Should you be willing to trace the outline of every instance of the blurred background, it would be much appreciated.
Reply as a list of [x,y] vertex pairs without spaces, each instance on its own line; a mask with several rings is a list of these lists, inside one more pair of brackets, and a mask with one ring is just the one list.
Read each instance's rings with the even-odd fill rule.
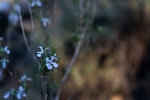
[[[92,20],[92,23],[87,30],[83,43],[77,58],[64,85],[60,96],[60,100],[150,100],[150,24],[150,0],[95,0],[95,4],[91,3],[91,0],[83,0],[89,7],[86,12],[84,19],[85,23]],[[26,36],[29,45],[34,54],[38,51],[37,46],[50,47],[53,43],[57,49],[57,56],[62,58],[59,63],[59,67],[50,73],[50,76],[48,86],[48,100],[52,100],[52,98],[55,94],[59,86],[61,78],[65,72],[67,66],[71,60],[78,42],[80,39],[80,33],[77,29],[81,28],[78,23],[80,13],[78,12],[79,4],[78,0],[42,0],[38,2],[38,0],[20,0],[19,4],[21,8],[21,12]],[[41,78],[35,76],[37,72],[35,68],[36,62],[32,55],[28,50],[25,44],[19,19],[18,12],[16,7],[17,1],[15,0],[0,0],[0,36],[5,40],[1,43],[1,47],[7,45],[10,50],[10,54],[8,55],[9,63],[7,64],[7,68],[3,69],[0,65],[1,74],[0,75],[0,100],[3,100],[4,93],[12,88],[18,88],[18,79],[24,74],[32,78],[32,81],[27,96],[26,100],[43,100],[43,93],[41,83]],[[92,14],[91,10],[93,6],[97,7],[94,19],[89,18]],[[32,16],[31,14],[29,4],[31,6]],[[34,6],[33,1],[37,2]]]

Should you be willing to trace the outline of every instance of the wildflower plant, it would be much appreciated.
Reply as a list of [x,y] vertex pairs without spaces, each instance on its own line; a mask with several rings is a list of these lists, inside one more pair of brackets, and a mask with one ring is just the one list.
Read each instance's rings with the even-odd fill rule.
[[2,70],[6,69],[7,65],[7,64],[9,61],[7,57],[10,53],[10,49],[9,51],[8,46],[2,46],[3,42],[3,38],[1,36],[0,38],[0,61],[1,65],[0,72],[0,80],[1,80],[3,75],[3,71]]
[[23,96],[23,98],[27,97],[27,92],[30,85],[31,80],[32,79],[25,76],[27,75],[23,75],[19,80],[20,85],[18,89],[13,89],[15,88],[10,89],[9,91],[4,94],[3,98],[6,99],[11,98],[11,100],[20,100]]
[[61,58],[58,59],[56,53],[56,48],[54,46],[53,44],[51,47],[51,49],[47,48],[46,47],[44,51],[42,47],[42,46],[37,47],[41,50],[37,52],[37,56],[39,59],[40,64],[36,67],[38,72],[37,76],[44,75],[51,71],[53,70],[51,69],[57,68],[59,66],[58,63]]

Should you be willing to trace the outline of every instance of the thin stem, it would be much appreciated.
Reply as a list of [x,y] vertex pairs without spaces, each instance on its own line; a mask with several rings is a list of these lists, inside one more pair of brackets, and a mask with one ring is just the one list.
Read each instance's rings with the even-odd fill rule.
[[43,75],[44,87],[44,100],[47,100],[47,82],[46,77],[47,76]]
[[28,50],[32,55],[34,59],[35,59],[38,64],[39,64],[39,63],[36,57],[29,46],[28,42],[27,41],[26,35],[25,34],[24,27],[21,14],[21,9],[19,5],[19,0],[18,3],[18,10],[20,22],[22,31],[23,39],[24,37],[25,44]]
[[[79,19],[80,27],[79,25],[81,32],[81,36],[79,41],[75,50],[75,52],[73,56],[71,61],[67,67],[66,71],[62,79],[60,84],[60,88],[58,90],[56,94],[56,96],[54,100],[59,100],[60,94],[63,86],[67,78],[72,67],[75,62],[75,60],[76,60],[78,55],[84,39],[85,35],[87,30],[91,24],[87,24],[83,27],[82,27],[84,12],[85,14],[84,10],[85,12],[83,5],[83,0],[80,0],[79,4],[80,3],[79,7],[80,11],[80,15],[81,15]],[[95,0],[93,0],[93,12],[91,20],[93,21],[95,17],[95,10],[96,12],[95,4]]]

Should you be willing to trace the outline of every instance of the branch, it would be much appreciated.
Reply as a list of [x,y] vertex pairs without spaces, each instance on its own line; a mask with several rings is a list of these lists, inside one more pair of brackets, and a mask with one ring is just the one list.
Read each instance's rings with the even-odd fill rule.
[[[88,24],[86,24],[85,27],[84,26],[81,30],[81,36],[79,41],[75,50],[75,52],[71,61],[67,67],[66,71],[62,79],[60,84],[60,88],[58,90],[56,94],[56,96],[54,100],[59,100],[60,94],[63,86],[67,78],[72,67],[75,62],[75,60],[76,60],[78,55],[83,42],[86,32],[90,25]],[[85,10],[83,10],[83,0],[80,0],[80,4],[79,8],[80,6],[80,11],[81,15],[79,20],[80,22],[80,27],[82,27],[83,17],[84,16],[83,13]],[[95,5],[95,0],[93,0],[93,9],[92,22],[94,20],[95,16],[95,12],[96,8],[94,7]]]
[[21,14],[21,9],[19,5],[19,0],[18,2],[18,8],[19,18],[21,26],[23,38],[24,38],[25,44],[28,50],[32,55],[34,59],[35,59],[37,63],[39,63],[36,57],[29,46],[28,42],[27,41],[26,35],[25,34],[24,27]]

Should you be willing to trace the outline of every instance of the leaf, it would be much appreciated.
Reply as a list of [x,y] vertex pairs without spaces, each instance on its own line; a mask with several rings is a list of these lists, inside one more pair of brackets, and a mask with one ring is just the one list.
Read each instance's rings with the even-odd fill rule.
[[63,57],[60,57],[57,61],[56,63],[58,63],[61,59]]
[[51,53],[53,57],[56,52],[57,48],[56,49],[54,45],[51,45]]

